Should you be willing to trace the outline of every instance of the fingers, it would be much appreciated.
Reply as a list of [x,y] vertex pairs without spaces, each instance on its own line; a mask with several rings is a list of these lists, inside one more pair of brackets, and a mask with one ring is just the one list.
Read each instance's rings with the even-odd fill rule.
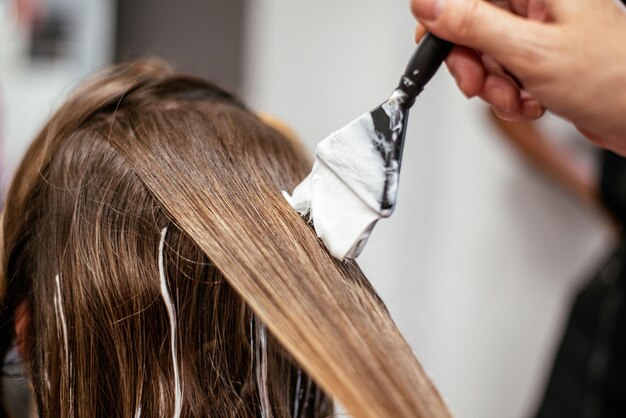
[[517,14],[521,16],[527,16],[528,12],[528,8],[529,2],[528,0],[510,0],[510,3],[513,10]]
[[443,38],[458,44],[477,49],[491,55],[499,62],[508,67],[515,59],[516,54],[510,54],[514,50],[525,56],[529,55],[533,51],[524,51],[537,42],[529,42],[529,38],[538,39],[543,35],[542,26],[536,22],[531,22],[508,11],[482,0],[413,0],[411,4],[413,12],[426,29]]
[[[446,61],[449,70],[463,94],[468,98],[478,96],[491,105],[498,116],[508,120],[519,120],[536,119],[544,113],[542,105],[523,91],[519,83],[502,65],[514,70],[516,57],[522,56],[527,67],[534,52],[525,50],[535,46],[538,41],[526,42],[529,36],[538,38],[542,33],[540,24],[526,20],[514,14],[526,15],[531,12],[529,0],[514,0],[510,2],[506,10],[482,0],[413,0],[412,5],[413,12],[421,21],[416,30],[416,40],[421,39],[427,30],[463,46],[455,46]],[[536,4],[559,0],[530,0]],[[533,11],[539,10],[535,4]]]
[[521,106],[518,112],[522,115],[527,119],[537,119],[543,116],[545,112],[545,108],[541,104],[539,101],[533,99],[531,100],[523,101]]
[[551,21],[550,16],[548,8],[545,0],[530,0],[528,4],[527,15],[529,19],[540,21]]
[[423,37],[424,37],[427,32],[427,30],[418,22],[415,33],[415,39],[416,43],[419,43]]
[[575,1],[561,0],[530,0],[529,9],[530,7],[550,17],[550,20],[559,21],[563,21],[573,17],[578,14],[590,12],[595,8],[600,7],[604,4],[611,3],[611,0],[579,0]]
[[446,60],[447,66],[462,93],[468,98],[480,95],[482,93],[486,74],[484,66],[480,57],[474,50],[465,47],[455,46]]
[[489,103],[495,108],[508,113],[513,113],[517,111],[521,103],[520,96],[520,90],[510,79],[499,74],[489,73],[486,77],[482,92],[480,96],[482,99]]
[[[608,141],[605,141],[602,137],[591,132],[577,125],[575,125],[575,126],[580,133],[584,136],[591,142],[598,146],[603,148],[607,148],[608,144]],[[623,152],[618,152],[620,155],[625,156]]]
[[517,82],[510,77],[506,73],[494,60],[487,56],[481,56],[470,48],[455,46],[446,61],[449,70],[463,94],[469,98],[477,96],[491,105],[498,116],[506,120],[527,120],[539,118],[543,115],[544,109],[540,103],[520,88]]
[[493,107],[493,113],[501,119],[509,121],[525,121],[534,120],[540,118],[545,113],[545,109],[535,100],[526,101],[521,104],[517,111],[512,112],[508,112],[504,110]]
[[479,96],[493,106],[509,112],[515,112],[521,103],[520,94],[520,89],[516,82],[508,76],[501,66],[488,56],[481,56],[473,50],[465,47],[454,47],[446,61],[449,70],[463,94],[468,98]]

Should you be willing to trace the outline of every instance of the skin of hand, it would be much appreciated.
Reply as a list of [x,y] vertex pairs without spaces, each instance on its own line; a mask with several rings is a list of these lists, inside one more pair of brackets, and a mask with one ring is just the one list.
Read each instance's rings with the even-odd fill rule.
[[43,1],[41,0],[14,0],[14,6],[16,15],[18,23],[24,27],[28,27],[33,21],[37,13],[40,9],[42,5]]
[[478,96],[490,104],[499,117],[509,120],[528,120],[540,117],[545,108],[571,121],[588,138],[597,145],[626,156],[626,49],[623,45],[626,40],[626,8],[616,0],[518,0],[491,2],[483,0],[411,0],[411,10],[420,22],[416,36],[419,40],[426,30],[456,44],[446,62],[461,91],[468,97]]

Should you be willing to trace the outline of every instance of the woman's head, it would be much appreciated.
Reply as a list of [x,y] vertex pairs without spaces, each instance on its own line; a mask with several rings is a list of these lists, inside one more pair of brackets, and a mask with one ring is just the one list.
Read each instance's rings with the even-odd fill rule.
[[15,310],[27,312],[23,342],[42,416],[178,416],[281,416],[326,416],[333,410],[330,400],[309,377],[356,416],[378,416],[392,412],[408,414],[443,411],[440,401],[357,266],[335,262],[317,240],[314,233],[283,200],[280,191],[289,190],[308,172],[310,162],[299,146],[257,118],[231,95],[204,81],[175,74],[151,61],[111,68],[79,89],[45,126],[25,156],[8,195],[3,224],[3,307],[2,354],[15,334]]

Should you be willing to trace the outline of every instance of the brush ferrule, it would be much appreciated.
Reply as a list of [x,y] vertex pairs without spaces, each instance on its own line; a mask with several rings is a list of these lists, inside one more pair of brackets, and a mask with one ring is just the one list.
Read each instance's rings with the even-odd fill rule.
[[411,58],[401,79],[399,88],[406,93],[412,101],[420,94],[424,87],[434,75],[452,48],[452,44],[433,35],[428,33],[419,44],[415,52]]
[[423,85],[418,85],[405,75],[404,74],[401,78],[397,88],[399,90],[406,94],[406,99],[402,104],[404,108],[409,108],[413,105],[415,101],[417,96],[423,91],[424,87]]

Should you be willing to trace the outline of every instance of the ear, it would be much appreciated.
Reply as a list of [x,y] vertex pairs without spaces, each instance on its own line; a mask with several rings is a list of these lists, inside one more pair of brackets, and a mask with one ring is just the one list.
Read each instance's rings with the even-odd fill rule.
[[24,361],[28,361],[29,348],[27,343],[28,339],[28,331],[30,327],[31,316],[30,309],[28,302],[22,300],[15,310],[15,319],[14,324],[15,328],[16,342],[17,349],[19,354]]

